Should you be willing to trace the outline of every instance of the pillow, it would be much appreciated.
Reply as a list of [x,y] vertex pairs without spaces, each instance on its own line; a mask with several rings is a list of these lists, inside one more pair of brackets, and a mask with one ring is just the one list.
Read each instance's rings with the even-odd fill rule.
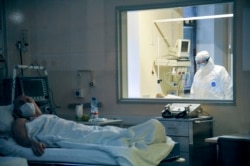
[[4,106],[0,106],[0,132],[1,134],[6,133],[11,133],[12,121],[13,123],[14,119],[12,115],[13,110],[13,106],[11,105],[6,105]]

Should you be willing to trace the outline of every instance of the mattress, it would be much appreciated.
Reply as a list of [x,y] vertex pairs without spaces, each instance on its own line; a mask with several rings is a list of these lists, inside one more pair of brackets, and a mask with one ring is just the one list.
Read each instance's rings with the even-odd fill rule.
[[56,163],[75,163],[75,164],[79,163],[84,164],[103,164],[103,160],[105,165],[116,165],[115,161],[109,154],[102,151],[94,150],[86,149],[88,150],[80,149],[73,149],[51,148],[47,148],[45,149],[45,153],[41,156],[35,156],[30,148],[23,147],[18,145],[13,138],[10,138],[6,139],[0,139],[0,151],[2,155],[7,156],[11,156],[16,157],[16,156],[25,158],[30,162],[35,162]]
[[0,165],[3,166],[28,166],[27,160],[23,158],[17,157],[1,157],[0,155]]
[[[36,164],[36,163],[40,163],[57,164],[65,165],[65,163],[71,163],[66,165],[79,165],[77,164],[86,165],[97,165],[114,166],[118,165],[114,159],[109,154],[104,151],[87,149],[77,149],[55,148],[47,148],[45,149],[45,153],[41,156],[35,156],[30,148],[23,147],[18,145],[13,138],[9,138],[7,139],[1,138],[0,141],[0,153],[5,156],[14,156],[26,158],[29,162],[31,164],[37,165]],[[164,162],[169,161],[175,159],[179,157],[179,143],[175,142],[174,148],[173,148],[171,152],[163,161]]]

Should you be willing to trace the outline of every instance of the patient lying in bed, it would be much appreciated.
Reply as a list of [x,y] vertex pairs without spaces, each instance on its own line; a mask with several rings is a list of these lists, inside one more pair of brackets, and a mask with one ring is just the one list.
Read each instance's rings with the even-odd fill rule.
[[[35,155],[39,156],[45,153],[45,148],[50,147],[75,148],[82,148],[86,147],[86,144],[100,145],[120,147],[119,153],[128,153],[124,150],[131,149],[131,150],[138,149],[135,153],[143,152],[142,155],[146,152],[157,152],[157,154],[151,154],[154,155],[162,156],[161,158],[166,157],[173,147],[174,143],[170,138],[166,137],[165,129],[161,123],[155,119],[149,120],[143,123],[126,129],[112,126],[99,127],[97,126],[89,126],[60,118],[55,115],[42,115],[41,111],[32,98],[25,96],[19,96],[14,102],[14,116],[16,119],[13,124],[12,130],[13,132],[13,136],[17,143],[26,147],[31,147]],[[147,147],[152,145],[156,145],[154,149]]]

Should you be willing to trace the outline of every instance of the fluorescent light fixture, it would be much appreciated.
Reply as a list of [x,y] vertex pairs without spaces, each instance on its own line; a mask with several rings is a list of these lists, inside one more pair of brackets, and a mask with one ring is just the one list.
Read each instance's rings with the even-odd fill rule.
[[155,23],[168,22],[179,21],[194,20],[207,19],[222,18],[233,17],[233,14],[220,14],[222,15],[217,15],[205,16],[189,17],[185,18],[181,18],[165,19],[156,20],[154,21]]

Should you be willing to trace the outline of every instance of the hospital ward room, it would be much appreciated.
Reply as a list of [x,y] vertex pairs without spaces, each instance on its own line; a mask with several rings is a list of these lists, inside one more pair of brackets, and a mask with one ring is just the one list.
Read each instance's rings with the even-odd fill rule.
[[248,55],[250,50],[249,43],[250,35],[249,31],[250,3],[246,0],[185,0],[154,0],[97,0],[0,0],[0,166],[250,166],[250,139],[249,102],[250,94],[249,83],[250,59]]

